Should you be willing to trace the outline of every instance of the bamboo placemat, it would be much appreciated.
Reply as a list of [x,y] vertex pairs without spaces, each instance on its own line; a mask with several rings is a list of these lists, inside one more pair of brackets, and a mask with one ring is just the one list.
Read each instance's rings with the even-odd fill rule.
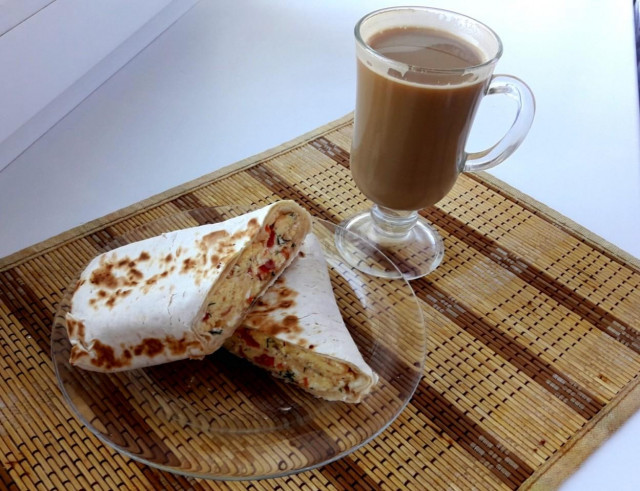
[[409,406],[383,434],[347,457],[318,469],[278,479],[225,483],[176,476],[135,462],[102,444],[67,408],[59,391],[50,358],[50,332],[61,293],[78,269],[115,237],[152,220],[192,208],[230,204],[263,205],[281,198],[295,199],[318,217],[335,223],[370,205],[352,183],[347,165],[352,126],[348,116],[285,145],[149,199],[0,260],[0,487],[12,489],[90,488],[223,489],[441,489],[502,489],[555,487],[576,469],[583,459],[640,406],[640,262],[488,175],[462,175],[448,197],[423,215],[438,227],[446,246],[446,257],[439,269],[427,277],[412,282],[426,320],[430,345],[421,382]]

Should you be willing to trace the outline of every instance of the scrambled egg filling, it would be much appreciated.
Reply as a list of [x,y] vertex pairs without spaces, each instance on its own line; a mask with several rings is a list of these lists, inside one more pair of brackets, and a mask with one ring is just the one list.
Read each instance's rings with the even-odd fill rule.
[[363,382],[359,379],[354,371],[346,364],[274,338],[258,331],[240,327],[225,344],[225,348],[233,353],[249,360],[287,382],[293,382],[306,389],[313,394],[328,397],[337,392],[348,394]]
[[235,326],[251,303],[264,289],[289,258],[295,249],[301,246],[295,241],[299,234],[300,224],[297,213],[287,212],[278,214],[274,221],[265,225],[260,231],[257,236],[247,247],[232,267],[227,271],[225,280],[220,283],[219,287],[211,292],[207,302],[207,306],[202,318],[204,326],[202,330],[215,334],[222,334],[224,326]]

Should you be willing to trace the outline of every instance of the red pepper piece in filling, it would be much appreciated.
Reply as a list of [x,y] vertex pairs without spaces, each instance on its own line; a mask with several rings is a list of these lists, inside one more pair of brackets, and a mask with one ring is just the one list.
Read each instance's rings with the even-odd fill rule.
[[247,346],[256,348],[260,346],[258,342],[252,337],[249,331],[245,328],[241,328],[236,330],[236,334],[244,341]]
[[267,367],[273,367],[274,365],[274,357],[270,356],[266,354],[262,354],[254,358],[254,362],[260,365]]
[[268,259],[263,265],[259,266],[258,270],[261,275],[265,275],[272,271],[276,269],[276,265],[272,259]]
[[268,239],[266,244],[268,248],[272,248],[275,243],[276,234],[274,229],[270,226],[267,225],[265,228],[270,232]]

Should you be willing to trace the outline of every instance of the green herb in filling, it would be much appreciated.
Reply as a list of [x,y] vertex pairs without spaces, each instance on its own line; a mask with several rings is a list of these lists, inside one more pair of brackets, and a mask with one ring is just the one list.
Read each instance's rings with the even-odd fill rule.
[[296,381],[295,380],[295,374],[290,370],[286,370],[288,371],[281,372],[279,373],[280,377],[281,377],[287,381],[292,382]]
[[277,237],[277,244],[280,246],[284,245],[286,243],[291,241],[289,240],[284,238],[282,235],[278,234]]

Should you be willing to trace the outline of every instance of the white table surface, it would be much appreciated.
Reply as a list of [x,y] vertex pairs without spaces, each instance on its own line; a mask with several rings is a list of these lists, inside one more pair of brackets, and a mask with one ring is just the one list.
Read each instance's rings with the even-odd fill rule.
[[[352,27],[365,12],[397,2],[318,0],[241,0],[230,2],[203,0],[0,173],[0,257],[209,172],[272,147],[340,117],[353,110],[355,81]],[[514,74],[530,83],[538,103],[535,124],[521,149],[492,173],[634,255],[640,257],[640,173],[638,108],[632,0],[602,1],[433,1],[429,4],[463,12],[487,23],[501,35],[506,50],[496,72]],[[640,489],[640,414],[636,414],[563,485],[565,490]],[[471,139],[471,151],[487,145],[502,132],[512,116],[510,104],[486,98]]]

